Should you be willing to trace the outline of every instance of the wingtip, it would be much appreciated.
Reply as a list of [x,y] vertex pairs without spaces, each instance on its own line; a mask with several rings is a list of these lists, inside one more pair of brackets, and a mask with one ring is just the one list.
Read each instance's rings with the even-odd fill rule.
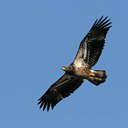
[[101,17],[96,19],[92,27],[92,29],[108,29],[112,27],[112,25],[110,24],[112,24],[111,20],[108,16],[104,17],[103,14]]
[[37,102],[38,100],[37,105],[39,105],[39,109],[42,109],[44,112],[46,109],[47,113],[50,109],[52,109],[52,111],[55,106],[55,104],[51,102],[48,101],[48,99],[47,101],[45,97],[42,97],[37,100]]

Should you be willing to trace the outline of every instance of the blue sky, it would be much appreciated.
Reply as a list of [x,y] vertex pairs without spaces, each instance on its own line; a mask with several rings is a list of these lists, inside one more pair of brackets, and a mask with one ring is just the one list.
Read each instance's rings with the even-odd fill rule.
[[[30,128],[40,127],[49,128],[53,127],[60,128],[71,127],[76,128],[81,127],[94,128],[128,128],[128,96],[127,67],[128,63],[127,58],[127,50],[128,44],[127,39],[128,7],[127,9],[128,2],[124,0],[113,1],[109,0],[99,0],[95,1],[87,0],[44,0],[1,0],[0,5],[0,71],[0,128],[7,128],[9,127],[14,128],[25,128],[32,127]],[[108,76],[107,81],[100,86],[96,87],[87,81],[75,92],[69,97],[65,99],[57,105],[53,111],[47,112],[40,110],[36,100],[48,89],[50,85],[58,79],[63,73],[61,70],[61,66],[70,64],[72,61],[77,51],[80,42],[92,25],[95,19],[103,15],[111,17],[112,23],[112,28],[107,35],[106,44],[103,53],[94,69],[106,69]]]

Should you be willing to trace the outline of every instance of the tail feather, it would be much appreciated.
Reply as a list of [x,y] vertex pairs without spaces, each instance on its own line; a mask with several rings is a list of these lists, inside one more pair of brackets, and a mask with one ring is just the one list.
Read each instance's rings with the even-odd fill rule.
[[105,82],[105,81],[107,77],[106,72],[103,70],[89,70],[91,71],[89,75],[89,79],[88,80],[92,83],[97,86],[98,85],[104,82]]

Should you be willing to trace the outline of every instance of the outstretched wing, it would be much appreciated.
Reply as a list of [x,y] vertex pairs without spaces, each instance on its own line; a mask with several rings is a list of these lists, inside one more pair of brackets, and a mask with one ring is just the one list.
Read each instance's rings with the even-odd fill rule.
[[110,18],[109,20],[108,17],[103,18],[103,15],[100,19],[95,21],[92,27],[88,33],[82,41],[81,41],[79,49],[75,58],[74,62],[78,62],[81,59],[83,59],[86,65],[90,67],[93,67],[91,66],[95,65],[99,58],[101,54],[102,50],[104,46],[105,40],[106,35],[108,31],[111,26],[109,25],[113,22],[110,22]]
[[40,108],[43,108],[44,111],[47,107],[47,111],[49,111],[50,107],[53,109],[56,104],[64,98],[69,96],[72,93],[82,84],[83,80],[76,77],[68,74],[66,72],[62,77],[51,86],[46,92],[39,100],[38,104],[40,104]]

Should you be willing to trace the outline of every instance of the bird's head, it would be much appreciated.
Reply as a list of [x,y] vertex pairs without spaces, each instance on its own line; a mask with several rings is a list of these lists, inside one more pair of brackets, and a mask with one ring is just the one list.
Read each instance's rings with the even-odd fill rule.
[[61,68],[63,71],[70,72],[74,69],[73,68],[70,64],[70,66],[62,66],[62,68]]

